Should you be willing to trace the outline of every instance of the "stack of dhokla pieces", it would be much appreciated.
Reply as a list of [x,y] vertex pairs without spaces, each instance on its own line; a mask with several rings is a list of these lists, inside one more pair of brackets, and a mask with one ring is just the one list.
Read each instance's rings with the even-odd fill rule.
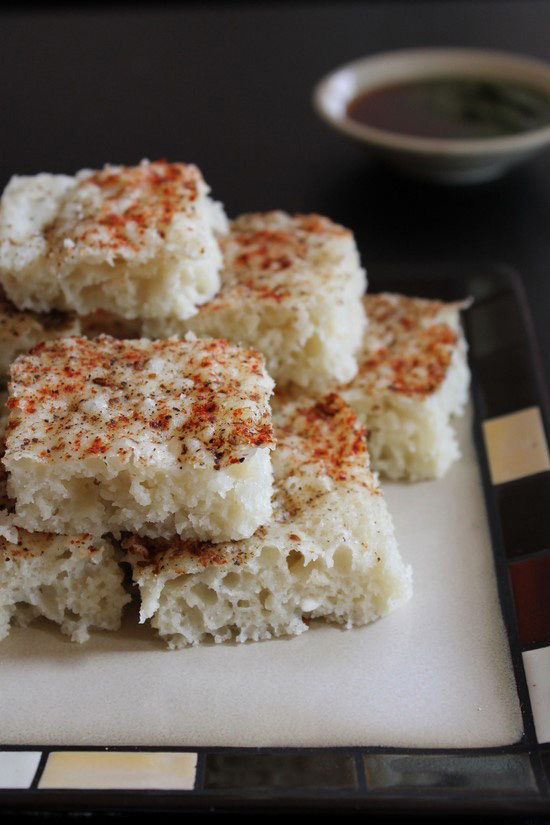
[[[97,561],[98,538],[103,554],[115,559],[112,548],[102,546],[106,533],[116,540],[133,531],[148,539],[177,535],[183,540],[227,541],[248,538],[271,518],[272,476],[270,453],[274,445],[269,400],[274,385],[259,354],[219,340],[120,341],[103,335],[93,341],[78,337],[42,342],[12,364],[9,403],[10,412],[3,463],[8,473],[7,491],[16,512],[7,515],[8,528],[22,528],[16,544],[13,535],[3,539],[2,598],[3,610],[19,619],[27,617],[17,612],[17,603],[24,601],[51,618],[62,617],[62,626],[71,627],[62,616],[79,613],[77,639],[86,635],[88,624],[97,625],[97,612],[92,612],[93,599],[68,601],[67,568],[77,567],[71,579],[90,578],[94,596],[101,594],[120,610],[126,600],[121,575],[105,578],[106,568]],[[56,584],[50,581],[54,567],[65,581]],[[40,555],[29,538],[39,537]],[[45,609],[53,598],[58,612]],[[80,553],[68,553],[75,540]],[[67,564],[58,564],[61,552]],[[46,532],[59,536],[55,543]]]
[[[352,234],[324,217],[273,213],[248,215],[229,223],[195,167],[161,161],[132,167],[107,166],[99,172],[12,178],[0,206],[0,281],[8,298],[0,325],[7,361],[24,351],[11,366],[8,431],[3,462],[8,474],[8,498],[0,526],[0,636],[7,634],[11,619],[23,623],[39,614],[55,620],[77,641],[86,639],[89,627],[115,628],[127,599],[118,562],[129,563],[142,598],[142,621],[149,617],[172,647],[234,637],[241,641],[303,632],[311,618],[326,617],[349,626],[374,620],[409,598],[411,572],[401,561],[382,494],[369,466],[362,426],[348,403],[354,406],[369,431],[377,468],[396,478],[429,478],[441,475],[458,454],[448,417],[462,411],[468,380],[458,306],[385,295],[363,298],[366,282]],[[278,387],[271,419],[272,377]]]
[[274,421],[277,446],[273,454],[274,488],[272,519],[249,538],[233,542],[215,543],[179,539],[150,539],[133,536],[124,542],[141,595],[141,618],[148,618],[172,648],[211,640],[221,642],[234,637],[239,641],[266,639],[285,634],[298,634],[308,629],[310,619],[325,618],[348,627],[372,622],[403,603],[411,596],[411,574],[399,555],[391,518],[377,482],[369,468],[364,432],[352,410],[336,393],[317,401],[305,398],[275,400]]
[[4,195],[0,216],[0,267],[3,288],[22,313],[16,317],[29,334],[11,353],[40,341],[11,365],[8,407],[10,411],[3,464],[8,474],[6,503],[1,524],[0,601],[4,636],[12,619],[23,623],[40,613],[57,622],[78,641],[87,637],[89,627],[115,628],[128,597],[123,585],[121,534],[135,531],[148,538],[175,535],[196,540],[226,541],[247,538],[271,518],[273,440],[269,400],[273,387],[260,354],[222,341],[160,341],[65,337],[79,328],[60,330],[61,338],[41,341],[39,311],[66,311],[89,316],[82,322],[90,327],[90,312],[110,310],[126,320],[188,316],[219,290],[222,259],[218,237],[227,227],[222,208],[210,200],[203,178],[194,166],[146,162],[135,168],[107,167],[100,172],[83,172],[74,177],[48,175],[12,179]]
[[[348,626],[374,620],[408,599],[411,591],[410,570],[401,562],[390,517],[374,476],[369,471],[364,432],[350,408],[335,393],[316,403],[309,398],[276,400],[274,421],[277,446],[273,454],[274,487],[272,491],[270,453],[274,444],[268,400],[273,385],[258,354],[219,340],[119,341],[105,336],[94,340],[67,338],[40,344],[12,365],[9,405],[11,410],[4,461],[15,512],[9,526],[20,528],[18,537],[3,538],[3,589],[4,633],[11,617],[23,622],[39,613],[55,620],[78,641],[86,637],[89,625],[111,628],[127,598],[113,567],[118,555],[112,540],[121,539],[142,597],[142,619],[149,618],[172,647],[235,636],[241,641],[303,632],[310,618],[325,617]],[[106,598],[111,605],[104,618],[101,607]]]

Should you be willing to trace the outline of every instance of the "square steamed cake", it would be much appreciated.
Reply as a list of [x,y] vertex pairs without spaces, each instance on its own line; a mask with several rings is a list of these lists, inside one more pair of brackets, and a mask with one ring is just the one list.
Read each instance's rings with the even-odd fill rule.
[[83,170],[72,176],[42,173],[35,176],[14,176],[4,191],[0,206],[0,280],[9,298],[20,308],[44,312],[52,309],[73,310],[82,316],[103,308],[130,319],[138,317],[189,317],[219,290],[222,259],[217,236],[226,231],[227,223],[222,207],[209,198],[209,189],[197,167],[180,163],[144,161],[136,167],[106,165],[101,171]]
[[151,540],[133,536],[123,541],[141,594],[141,621],[149,619],[171,648],[206,642],[261,640],[283,635],[297,635],[307,630],[311,619],[321,618],[348,627],[369,623],[403,604],[412,595],[411,572],[399,554],[391,518],[375,476],[369,470],[365,434],[352,410],[334,393],[317,402],[310,399],[277,400],[273,408],[277,447],[273,454],[274,492],[272,520],[247,539],[216,544],[176,538]]
[[203,306],[195,317],[184,322],[172,320],[165,324],[153,320],[145,323],[144,334],[154,337],[176,334],[181,336],[189,329],[200,336],[223,337],[252,346],[265,354],[268,371],[280,387],[294,382],[301,387],[322,390],[327,381],[347,382],[355,375],[357,368],[355,355],[360,346],[365,326],[365,316],[361,299],[366,287],[366,278],[352,233],[326,218],[316,215],[289,215],[280,211],[244,215],[231,223],[229,233],[221,241],[224,260],[221,289],[217,296]]
[[17,522],[28,530],[69,534],[90,533],[94,536],[130,530],[147,536],[179,536],[220,541],[249,536],[271,516],[272,474],[270,452],[274,445],[269,400],[273,385],[260,354],[217,340],[119,341],[104,335],[96,339],[68,338],[40,344],[12,364],[9,403],[10,413],[4,464],[9,474],[8,494],[16,500]]
[[56,338],[80,334],[80,325],[78,317],[71,313],[63,313],[56,311],[48,313],[38,313],[30,310],[20,311],[6,297],[0,289],[0,383],[7,381],[10,366],[12,362],[18,355],[27,351],[41,341]]
[[464,302],[448,303],[387,293],[366,295],[364,301],[368,322],[359,358],[359,372],[351,383],[338,389],[367,426],[369,451],[373,468],[392,479],[420,480],[441,477],[461,454],[450,418],[462,413],[467,402],[470,378],[466,355],[466,344],[460,323],[460,310],[467,306]]

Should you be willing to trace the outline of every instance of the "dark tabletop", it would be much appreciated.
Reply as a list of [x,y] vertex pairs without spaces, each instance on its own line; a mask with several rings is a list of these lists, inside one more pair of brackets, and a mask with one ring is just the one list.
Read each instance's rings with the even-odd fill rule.
[[56,8],[45,13],[29,9],[1,13],[0,23],[0,187],[15,173],[72,172],[83,167],[100,167],[106,162],[134,164],[144,157],[196,162],[231,217],[245,211],[274,209],[323,213],[354,229],[366,268],[376,273],[378,265],[396,262],[404,264],[502,262],[518,269],[527,294],[546,373],[550,378],[550,151],[498,181],[477,186],[447,187],[412,182],[395,174],[333,132],[315,116],[311,106],[311,89],[319,78],[337,65],[370,53],[412,46],[470,46],[510,50],[550,60],[550,3],[545,0],[426,2],[396,2],[260,4],[151,5],[102,11],[100,7]]
[[196,162],[231,216],[244,211],[274,209],[322,212],[354,229],[364,261],[374,273],[379,262],[504,262],[519,270],[526,289],[548,379],[550,375],[550,151],[498,181],[469,187],[444,187],[408,181],[374,162],[368,155],[330,130],[311,110],[311,89],[319,77],[343,62],[370,53],[403,47],[457,45],[506,49],[550,60],[550,2],[535,0],[459,2],[406,2],[259,4],[147,5],[102,11],[93,7],[59,8],[43,13],[30,9],[2,14],[0,32],[0,186],[14,173],[68,172],[109,162],[134,163],[145,157]]

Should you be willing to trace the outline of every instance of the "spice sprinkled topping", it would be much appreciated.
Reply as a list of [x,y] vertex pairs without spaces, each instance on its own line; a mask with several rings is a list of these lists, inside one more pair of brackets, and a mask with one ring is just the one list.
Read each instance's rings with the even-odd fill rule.
[[200,190],[204,185],[200,172],[195,166],[161,160],[151,163],[145,162],[135,167],[109,166],[92,174],[84,172],[78,175],[76,188],[62,208],[59,217],[46,228],[44,233],[50,249],[50,255],[77,255],[85,250],[88,255],[95,249],[124,257],[141,252],[154,239],[161,243],[176,214],[183,212],[192,212]]
[[456,314],[457,305],[432,300],[414,299],[395,294],[384,293],[365,296],[364,303],[369,321],[360,358],[359,373],[352,385],[366,393],[383,390],[420,399],[426,398],[438,390],[447,374],[458,339],[458,332],[448,323]]
[[52,309],[72,310],[84,318],[102,310],[128,319],[184,319],[196,314],[198,307],[216,294],[220,286],[219,272],[223,262],[217,235],[227,232],[227,220],[222,206],[211,199],[210,190],[198,168],[191,164],[144,160],[136,166],[108,165],[98,171],[84,169],[71,176],[45,173],[33,176],[13,176],[3,193],[0,202],[0,281],[8,296],[18,308],[46,312]]
[[224,258],[223,289],[202,311],[205,315],[216,312],[237,299],[251,298],[276,304],[289,303],[298,299],[300,290],[310,286],[320,289],[325,279],[329,284],[333,278],[330,265],[329,245],[336,239],[346,239],[352,245],[353,237],[350,231],[319,215],[299,215],[291,216],[279,210],[267,213],[253,213],[244,215],[231,223],[229,234],[220,240]]
[[11,394],[7,405],[11,408],[8,444],[10,451],[37,452],[45,459],[55,450],[57,459],[71,460],[89,456],[118,455],[121,460],[178,462],[219,467],[243,461],[255,447],[274,447],[268,399],[274,384],[265,372],[262,356],[252,350],[239,348],[224,340],[160,341],[139,340],[125,341],[102,336],[97,339],[72,338],[40,343],[28,354],[17,359],[12,368]]
[[[271,522],[258,530],[250,539],[216,544],[176,538],[168,540],[147,540],[134,536],[127,538],[122,544],[140,568],[158,576],[169,570],[171,575],[193,573],[212,566],[241,565],[259,552],[272,536],[284,534],[285,540],[295,544],[309,541],[306,528],[294,533],[297,518],[307,520],[307,514],[336,493],[340,496],[359,488],[363,496],[381,496],[378,484],[370,471],[364,430],[353,411],[338,394],[332,393],[315,402],[305,397],[294,399],[279,394],[273,401],[273,417],[277,446],[272,455],[274,474],[273,514]],[[331,524],[331,504],[326,504],[324,515],[327,525]]]

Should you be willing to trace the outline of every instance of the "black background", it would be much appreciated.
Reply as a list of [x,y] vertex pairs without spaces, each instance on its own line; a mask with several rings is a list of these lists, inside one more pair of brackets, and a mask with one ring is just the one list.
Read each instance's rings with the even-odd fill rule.
[[132,164],[144,157],[196,162],[231,216],[244,211],[273,209],[322,212],[354,229],[365,264],[374,271],[378,262],[501,261],[518,268],[526,287],[546,371],[550,376],[550,150],[497,182],[467,187],[446,187],[413,182],[392,173],[324,125],[311,109],[311,91],[318,79],[339,64],[366,54],[402,47],[459,45],[505,49],[550,60],[550,3],[543,0],[464,2],[259,3],[52,7],[47,13],[27,6],[0,15],[0,186],[14,173],[69,172],[110,162]]

